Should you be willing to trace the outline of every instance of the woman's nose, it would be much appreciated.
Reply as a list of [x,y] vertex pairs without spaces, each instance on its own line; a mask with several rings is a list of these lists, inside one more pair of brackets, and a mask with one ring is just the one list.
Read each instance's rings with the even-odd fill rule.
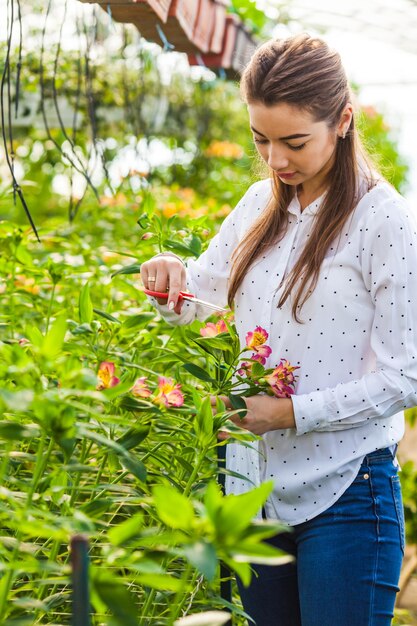
[[289,162],[287,157],[283,148],[279,146],[273,146],[271,145],[269,150],[268,159],[268,164],[273,170],[278,171],[285,171],[285,169],[288,165]]

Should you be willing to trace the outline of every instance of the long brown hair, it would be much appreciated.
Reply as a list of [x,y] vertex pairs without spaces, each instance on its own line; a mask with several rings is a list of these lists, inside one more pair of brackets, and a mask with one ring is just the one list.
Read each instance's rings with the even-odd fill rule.
[[[247,104],[261,103],[266,106],[285,103],[309,112],[317,122],[325,121],[330,129],[336,129],[345,106],[353,99],[339,55],[320,39],[304,34],[281,40],[271,40],[258,48],[241,77],[241,91],[243,99]],[[327,176],[327,190],[321,207],[315,218],[313,230],[297,262],[285,280],[283,293],[278,304],[280,308],[295,288],[292,310],[293,317],[299,322],[298,313],[316,285],[322,262],[328,249],[341,233],[342,228],[360,198],[359,171],[362,167],[366,183],[365,192],[375,185],[375,181],[370,163],[365,154],[352,118],[346,137],[337,139],[333,164]],[[233,299],[249,268],[261,254],[284,236],[288,222],[288,206],[295,194],[295,188],[282,182],[275,172],[271,170],[273,194],[271,200],[234,252],[228,296],[229,305],[233,306]]]

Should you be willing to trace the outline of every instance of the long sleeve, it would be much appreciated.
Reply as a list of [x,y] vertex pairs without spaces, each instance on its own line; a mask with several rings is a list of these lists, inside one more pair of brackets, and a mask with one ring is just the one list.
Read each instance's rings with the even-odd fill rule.
[[[195,260],[190,258],[186,263],[187,290],[198,298],[222,307],[227,307],[227,300],[232,254],[241,239],[252,221],[258,216],[258,211],[262,209],[264,193],[270,189],[270,183],[266,181],[259,181],[251,186],[232,211],[223,222],[218,233],[214,236],[206,250]],[[168,310],[167,305],[159,305],[152,297],[151,301],[168,323],[175,325],[189,324],[195,319],[204,320],[214,312],[210,308],[185,301],[180,315]]]
[[386,202],[372,213],[362,227],[364,233],[362,249],[360,250],[363,279],[374,307],[374,314],[369,345],[375,356],[376,368],[357,379],[342,383],[334,387],[322,389],[293,397],[297,434],[301,435],[310,431],[332,431],[358,427],[371,420],[388,418],[404,409],[417,405],[417,235],[413,217],[408,215],[402,203],[393,206]]

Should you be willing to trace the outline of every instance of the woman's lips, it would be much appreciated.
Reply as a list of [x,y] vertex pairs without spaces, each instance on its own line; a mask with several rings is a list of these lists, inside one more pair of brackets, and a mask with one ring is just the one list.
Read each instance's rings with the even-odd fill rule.
[[294,174],[297,172],[291,172],[287,173],[283,172],[285,173],[278,173],[279,178],[288,179],[289,179],[296,175]]

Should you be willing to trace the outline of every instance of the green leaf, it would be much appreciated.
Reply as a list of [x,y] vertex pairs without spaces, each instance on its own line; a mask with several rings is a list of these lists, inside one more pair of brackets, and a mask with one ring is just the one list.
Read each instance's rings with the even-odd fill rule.
[[195,256],[197,256],[194,251],[192,247],[187,245],[183,243],[178,242],[174,240],[165,240],[165,247],[170,250],[173,250],[180,253],[184,253],[188,255],[191,253]]
[[147,481],[146,480],[147,472],[145,465],[138,459],[131,456],[120,456],[119,459],[124,468],[126,469],[143,482]]
[[159,517],[163,523],[172,528],[177,529],[188,529],[191,525],[194,519],[194,510],[192,504],[185,496],[174,489],[174,488],[163,485],[156,485],[153,491],[155,506]]
[[124,396],[119,400],[119,405],[122,409],[135,412],[143,412],[160,413],[160,409],[155,405],[149,401],[136,399],[132,397],[128,396]]
[[235,395],[232,394],[228,396],[229,399],[233,409],[239,411],[238,415],[242,419],[246,416],[247,412],[247,406],[245,401],[242,397]]
[[235,541],[238,536],[252,521],[255,516],[259,511],[273,489],[273,481],[268,481],[242,495],[229,495],[223,498],[222,505],[217,517],[217,526],[218,532],[227,534]]
[[260,542],[255,544],[243,541],[238,541],[233,547],[231,551],[235,560],[241,562],[246,562],[273,565],[280,565],[287,564],[295,559],[290,555],[286,554],[270,545]]
[[134,596],[128,590],[119,577],[113,576],[104,570],[92,569],[92,580],[94,588],[100,599],[110,610],[114,616],[115,622],[121,626],[138,626],[138,609],[134,601]]
[[146,468],[140,460],[133,457],[120,445],[115,441],[104,436],[92,430],[90,430],[82,424],[79,424],[78,431],[79,429],[79,434],[113,451],[117,454],[120,461],[124,467],[142,481],[146,481]]
[[218,561],[215,548],[212,544],[202,541],[184,547],[184,553],[189,562],[202,574],[203,574],[208,581],[213,581],[215,577],[217,569]]
[[193,254],[197,257],[199,257],[201,253],[202,249],[202,244],[201,240],[197,235],[193,234],[189,243],[189,247]]
[[15,255],[16,255],[16,259],[21,263],[28,266],[32,266],[33,265],[32,261],[32,257],[30,253],[21,245],[19,245],[16,250]]
[[223,558],[224,562],[231,570],[236,572],[241,580],[244,586],[247,587],[250,583],[252,576],[252,569],[249,563],[245,562],[239,562],[232,559]]
[[80,293],[79,300],[79,312],[80,322],[89,324],[93,319],[93,308],[90,296],[90,292],[89,283],[87,282],[82,288]]
[[210,519],[215,525],[216,522],[216,517],[219,510],[221,508],[223,497],[220,486],[218,483],[212,480],[208,485],[205,494],[204,498],[204,502],[205,508]]
[[24,334],[30,341],[33,345],[39,348],[41,348],[43,344],[44,340],[44,337],[41,332],[37,326],[27,326]]
[[123,322],[122,326],[122,330],[130,330],[146,326],[151,320],[155,319],[155,312],[143,312],[143,313],[135,315],[129,317]]
[[207,349],[211,348],[212,349],[220,350],[228,352],[232,352],[233,348],[233,344],[231,339],[229,335],[225,333],[222,333],[214,337],[207,337],[195,338],[194,340],[198,345]]
[[81,504],[80,510],[91,519],[98,519],[102,520],[104,514],[108,513],[111,508],[112,504],[112,500],[109,498],[98,498],[100,499],[93,500],[82,505]]
[[16,391],[12,391],[5,389],[0,388],[0,397],[3,401],[7,409],[14,411],[27,411],[31,406],[34,399],[34,394],[33,390],[29,389],[24,389]]
[[171,575],[157,574],[141,574],[134,579],[144,586],[159,590],[163,590],[176,592],[184,589],[184,593],[188,590],[184,588],[182,580]]
[[111,279],[118,275],[129,274],[139,274],[140,272],[141,265],[136,263],[126,266],[117,271],[111,275]]
[[108,535],[110,540],[114,545],[119,546],[125,543],[136,536],[143,525],[143,513],[141,512],[135,515],[134,515],[125,521],[109,530]]
[[251,372],[255,378],[259,378],[263,376],[265,373],[265,367],[258,361],[253,361],[252,363]]
[[24,425],[14,422],[2,421],[4,422],[0,422],[0,439],[5,440],[20,440],[26,438],[31,438],[39,435],[40,431],[36,426],[32,425]]
[[100,310],[96,308],[93,308],[94,313],[108,320],[109,321],[116,323],[121,324],[120,320],[119,320],[113,316],[106,312]]
[[51,359],[56,358],[60,353],[62,349],[67,328],[66,314],[61,314],[54,322],[44,340],[43,345],[41,350],[43,355]]
[[150,426],[143,426],[141,427],[137,427],[130,429],[126,432],[118,439],[117,438],[117,443],[123,447],[124,449],[129,450],[135,447],[141,443],[148,435],[150,431]]
[[182,367],[185,369],[190,373],[197,378],[206,382],[209,382],[213,384],[216,384],[216,382],[205,370],[198,366],[192,363],[187,363]]
[[130,391],[132,384],[131,382],[126,380],[122,381],[112,387],[102,390],[103,395],[105,396],[107,400],[113,400],[126,393]]
[[213,410],[211,406],[211,401],[208,395],[203,401],[194,419],[194,425],[195,431],[201,445],[206,445],[210,441],[213,436]]

